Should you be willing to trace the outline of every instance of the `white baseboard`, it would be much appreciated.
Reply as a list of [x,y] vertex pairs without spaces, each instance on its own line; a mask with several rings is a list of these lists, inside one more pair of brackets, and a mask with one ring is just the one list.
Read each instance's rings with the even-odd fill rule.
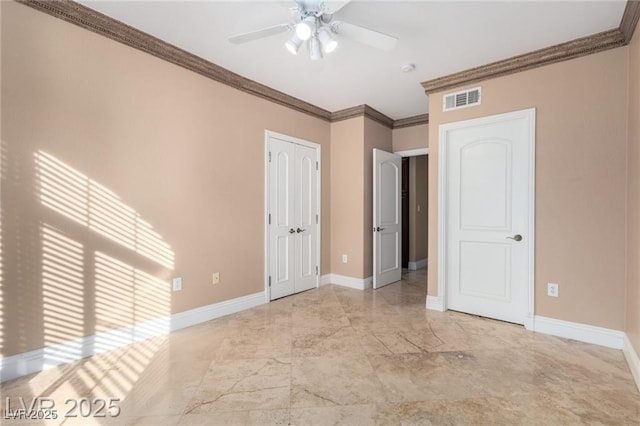
[[540,333],[547,334],[599,345],[616,349],[623,349],[624,332],[585,324],[566,321],[540,316],[535,316],[532,330]]
[[324,274],[326,275],[321,275],[319,281],[319,286],[323,286],[329,284],[331,284],[331,278],[332,274]]
[[329,284],[333,284],[356,289],[363,290],[370,288],[372,288],[372,277],[364,278],[355,278],[347,276],[336,274],[327,274],[320,277],[320,286]]
[[415,262],[408,262],[408,269],[411,270],[415,270],[422,269],[427,267],[427,258],[423,259],[422,259]]
[[630,341],[626,333],[623,340],[623,352],[633,376],[637,387],[640,392],[640,359],[638,355]]
[[75,361],[122,347],[217,318],[264,304],[264,291],[226,301],[159,318],[86,337],[23,353],[0,359],[0,383],[26,375],[38,372],[63,364]]
[[444,299],[441,297],[437,296],[433,296],[427,295],[426,302],[426,309],[431,310],[433,310],[443,312],[445,311],[444,304]]

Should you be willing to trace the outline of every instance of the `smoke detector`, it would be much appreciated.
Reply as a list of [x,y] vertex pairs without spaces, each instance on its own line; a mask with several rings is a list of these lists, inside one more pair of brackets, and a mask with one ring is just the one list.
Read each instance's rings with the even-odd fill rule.
[[404,63],[406,64],[402,64],[400,68],[401,68],[402,72],[407,73],[415,70],[416,67],[415,64],[411,63]]

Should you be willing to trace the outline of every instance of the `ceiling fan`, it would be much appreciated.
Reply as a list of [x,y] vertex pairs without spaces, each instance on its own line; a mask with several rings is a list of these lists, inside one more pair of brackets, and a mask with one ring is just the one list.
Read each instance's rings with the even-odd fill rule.
[[290,53],[296,55],[303,43],[307,42],[311,61],[322,59],[323,53],[328,54],[334,51],[339,44],[333,35],[344,36],[367,45],[384,50],[392,50],[397,42],[397,38],[383,33],[345,22],[333,20],[334,15],[352,0],[294,0],[295,6],[291,8],[294,22],[281,24],[237,35],[229,38],[230,43],[240,44],[286,32],[295,32],[284,44]]

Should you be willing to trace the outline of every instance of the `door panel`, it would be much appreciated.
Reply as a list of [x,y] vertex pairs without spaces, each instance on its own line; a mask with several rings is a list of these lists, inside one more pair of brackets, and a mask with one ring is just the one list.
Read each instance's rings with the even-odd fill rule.
[[[529,116],[506,114],[478,125],[478,120],[454,124],[453,129],[446,131],[443,141],[445,147],[446,210],[445,227],[447,306],[452,309],[522,324],[528,314],[527,298],[532,244],[528,241],[533,238],[530,226],[531,181],[532,125]],[[521,241],[513,239],[516,234],[523,236]]]
[[461,183],[460,181],[461,226],[465,229],[483,229],[492,228],[498,230],[506,230],[510,229],[511,209],[511,152],[509,140],[487,139],[462,147],[460,155]]
[[317,280],[316,269],[318,228],[316,223],[317,205],[317,174],[316,165],[317,157],[316,150],[307,146],[295,145],[295,223],[296,227],[295,246],[295,266],[294,270],[295,276],[295,293],[317,287]]
[[373,149],[373,268],[373,287],[377,288],[401,280],[401,247],[400,243],[401,233],[401,157],[378,149]]
[[460,241],[459,290],[460,294],[509,302],[511,298],[511,288],[509,284],[511,256],[511,246],[506,243],[492,243]]
[[269,143],[272,160],[269,166],[269,172],[271,188],[269,192],[269,205],[275,208],[270,209],[271,218],[269,250],[269,267],[271,279],[271,300],[294,293],[294,234],[290,232],[294,227],[294,206],[293,201],[294,175],[293,171],[295,155],[294,145],[272,137]]

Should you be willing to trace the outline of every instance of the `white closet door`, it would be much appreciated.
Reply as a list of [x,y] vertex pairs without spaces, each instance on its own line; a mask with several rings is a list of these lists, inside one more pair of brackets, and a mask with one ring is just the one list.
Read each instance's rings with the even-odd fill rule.
[[269,213],[270,219],[268,237],[268,254],[270,293],[271,300],[317,287],[318,281],[319,212],[318,191],[318,149],[289,140],[285,137],[270,136],[268,140],[269,155],[268,170]]

